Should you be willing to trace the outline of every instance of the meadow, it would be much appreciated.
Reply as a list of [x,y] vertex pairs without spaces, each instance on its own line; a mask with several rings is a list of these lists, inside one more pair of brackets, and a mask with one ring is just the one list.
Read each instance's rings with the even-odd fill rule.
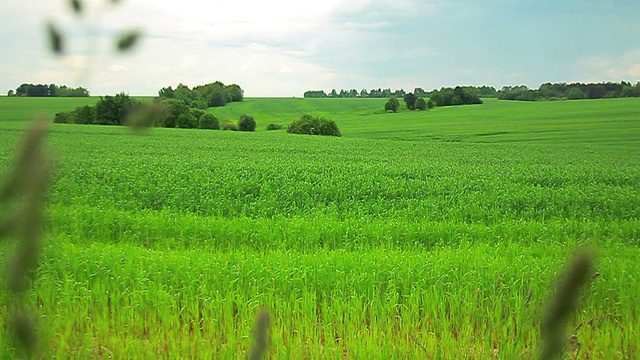
[[[640,271],[636,264],[640,251],[640,136],[639,99],[621,99],[527,103],[486,100],[485,104],[392,114],[382,112],[385,99],[252,99],[209,110],[222,120],[236,120],[243,112],[257,118],[257,133],[153,128],[140,134],[126,128],[51,124],[47,147],[53,166],[45,210],[45,243],[26,303],[37,316],[43,358],[243,358],[252,346],[252,328],[259,310],[267,309],[271,316],[269,358],[440,359],[538,358],[541,316],[558,276],[577,248],[588,247],[595,253],[597,277],[589,283],[566,335],[578,335],[564,355],[587,359],[628,359],[639,355]],[[0,171],[9,170],[14,150],[30,120],[97,100],[89,99],[0,98]],[[342,138],[302,136],[264,130],[269,123],[287,125],[304,113],[334,119],[342,132]],[[15,356],[4,334],[1,358]]]

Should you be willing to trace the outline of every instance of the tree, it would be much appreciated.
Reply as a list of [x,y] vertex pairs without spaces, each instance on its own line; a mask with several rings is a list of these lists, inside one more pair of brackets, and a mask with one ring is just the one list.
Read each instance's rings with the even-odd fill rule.
[[140,104],[123,92],[113,97],[111,96],[107,96],[99,100],[95,107],[95,118],[94,123],[101,125],[122,125],[126,115],[137,106]]
[[188,112],[188,106],[181,100],[173,98],[166,98],[160,100],[158,104],[164,108],[164,116],[157,119],[155,125],[158,126],[168,128],[175,128],[177,124],[178,117],[183,113]]
[[440,92],[436,91],[435,91],[431,93],[429,101],[436,106],[445,106],[444,102],[444,98]]
[[571,100],[584,99],[587,97],[585,93],[577,87],[574,87],[570,89],[567,94],[567,98]]
[[385,111],[389,111],[396,112],[399,107],[399,103],[396,97],[394,96],[390,96],[386,104],[385,105]]
[[426,110],[427,108],[427,103],[423,97],[421,97],[417,99],[415,103],[415,109],[420,110]]
[[404,97],[406,94],[405,90],[401,88],[401,89],[396,90],[392,93],[397,97]]
[[430,98],[427,102],[427,108],[430,109],[434,107],[434,103]]
[[170,85],[169,87],[167,87],[160,89],[158,93],[160,98],[174,98],[174,91]]
[[462,105],[464,104],[463,100],[459,95],[455,95],[452,99],[450,104],[454,106],[458,105]]
[[245,114],[241,116],[238,122],[238,129],[241,131],[253,132],[256,128],[256,122],[253,117]]
[[298,120],[293,122],[287,129],[287,133],[298,134],[316,135],[335,136],[341,136],[337,126],[333,120],[327,119],[320,117],[315,117],[308,115],[304,115]]
[[413,110],[415,109],[415,105],[417,100],[417,96],[412,93],[408,93],[404,95],[404,101],[406,105],[409,110]]
[[11,97],[15,95],[13,90],[9,90],[7,94],[7,96]]
[[244,92],[239,85],[235,84],[232,84],[227,86],[226,85],[225,89],[228,94],[231,101],[232,102],[242,102],[244,97]]
[[206,110],[208,107],[208,102],[204,99],[202,97],[198,97],[192,101],[190,106],[193,108],[201,109],[202,110]]
[[304,98],[326,98],[327,96],[327,94],[322,90],[309,90],[304,93]]
[[191,129],[196,127],[197,125],[197,120],[191,113],[187,112],[182,112],[184,113],[179,114],[176,120],[176,127],[186,129]]

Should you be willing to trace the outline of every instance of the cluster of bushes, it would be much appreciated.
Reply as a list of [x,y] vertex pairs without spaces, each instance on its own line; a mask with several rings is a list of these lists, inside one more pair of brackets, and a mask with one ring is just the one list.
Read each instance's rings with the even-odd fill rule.
[[39,84],[22,84],[14,91],[9,89],[8,96],[40,97],[89,97],[89,92],[87,89],[82,87],[74,88],[67,87],[66,85],[59,86],[54,84],[47,85]]
[[159,98],[182,100],[187,106],[195,107],[203,110],[209,107],[216,107],[223,106],[231,102],[239,102],[243,101],[244,92],[238,85],[234,84],[230,85],[226,85],[218,81],[213,83],[197,86],[192,89],[183,84],[179,84],[175,90],[171,86],[163,88],[159,91]]
[[[145,113],[142,126],[173,128],[195,128],[220,130],[221,126],[220,121],[214,115],[197,108],[188,106],[183,101],[178,99],[156,98],[152,104],[144,103],[133,99],[123,92],[114,96],[101,97],[99,101],[93,106],[86,105],[69,112],[58,112],[53,119],[55,123],[89,124],[104,125],[125,125],[134,114]],[[242,115],[237,125],[228,121],[223,123],[222,130],[254,131],[256,127],[255,119],[251,116]],[[142,110],[152,110],[144,112]]]
[[307,115],[303,115],[299,120],[295,121],[287,128],[287,132],[293,134],[321,135],[330,136],[341,136],[340,132],[336,124],[333,120]]
[[268,131],[280,130],[284,128],[284,126],[277,124],[269,124],[266,128],[267,132]]
[[123,92],[114,96],[101,97],[99,101],[93,106],[87,105],[79,107],[72,111],[68,112],[60,112],[55,114],[54,121],[56,123],[91,124],[104,125],[122,125],[126,115],[135,109],[140,107],[140,102],[136,101]]
[[503,87],[497,94],[498,99],[507,100],[533,101],[550,100],[565,100],[611,98],[636,97],[640,97],[640,81],[635,86],[628,82],[623,81],[619,83],[606,82],[608,83],[573,83],[569,84],[563,83],[547,83],[543,84],[537,89],[530,89],[524,85]]
[[[483,104],[477,93],[476,88],[472,87],[463,88],[458,86],[455,88],[444,88],[432,91],[429,99],[426,101],[424,97],[411,93],[405,94],[403,99],[408,110],[425,110],[430,109],[436,106],[450,106],[470,104]],[[396,96],[391,96],[385,104],[384,108],[386,112],[397,112],[399,108],[399,102]]]
[[434,104],[436,106],[452,106],[474,104],[482,104],[483,102],[473,87],[463,87],[457,86],[454,88],[442,88],[439,90],[435,90],[430,93],[430,99]]
[[[419,97],[411,93],[409,93],[404,96],[404,101],[406,105],[408,110],[424,110],[429,109],[434,107],[434,103],[430,100],[425,100],[424,97]],[[399,105],[399,101],[395,96],[391,96],[385,105],[385,112],[397,112]]]

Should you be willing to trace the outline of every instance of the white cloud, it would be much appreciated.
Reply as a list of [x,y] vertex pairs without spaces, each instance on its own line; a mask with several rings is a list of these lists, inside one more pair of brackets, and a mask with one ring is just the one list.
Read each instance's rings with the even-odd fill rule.
[[625,80],[633,82],[640,81],[640,48],[634,50],[626,52],[617,56],[599,56],[590,58],[583,62],[583,66],[589,74],[590,72],[592,78],[600,78],[602,82],[606,80],[615,81]]
[[[612,38],[609,42],[590,40],[595,35],[588,32],[576,39],[561,11],[551,27],[540,27],[553,5],[550,0],[526,8],[526,16],[516,13],[519,6],[503,1],[491,1],[482,5],[466,0],[462,2],[409,0],[297,1],[293,0],[212,2],[192,0],[127,0],[112,8],[106,0],[88,0],[88,17],[83,21],[70,13],[66,1],[0,1],[0,32],[5,36],[3,53],[12,55],[0,58],[0,90],[5,91],[24,82],[58,83],[89,88],[95,94],[109,94],[124,91],[137,95],[155,94],[161,87],[183,83],[191,86],[218,80],[241,85],[247,96],[299,96],[307,89],[405,87],[421,86],[427,88],[464,84],[488,84],[496,86],[524,83],[536,86],[545,81],[568,81],[574,78],[626,79],[637,80],[640,69],[640,56],[629,48],[635,23],[623,20],[639,17],[638,6],[615,11],[601,4],[597,15],[583,10],[580,16],[592,16],[587,24],[604,22],[600,17],[605,16],[610,27],[598,29],[599,38]],[[43,23],[54,18],[68,39],[69,56],[62,58],[51,57],[46,50]],[[125,55],[114,55],[114,40],[124,29],[141,28],[145,36],[137,50]],[[572,34],[570,43],[552,40],[564,37],[563,26]]]

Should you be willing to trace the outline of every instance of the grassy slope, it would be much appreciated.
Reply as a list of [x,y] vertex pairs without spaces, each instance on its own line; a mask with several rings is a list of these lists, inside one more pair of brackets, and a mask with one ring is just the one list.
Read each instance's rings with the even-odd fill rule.
[[424,112],[414,112],[402,111],[396,114],[387,114],[382,111],[386,99],[248,99],[244,102],[231,104],[223,108],[209,110],[222,119],[236,119],[243,113],[254,115],[261,131],[269,123],[287,125],[304,114],[324,116],[335,120],[344,136],[377,139],[409,140],[413,141],[432,140],[475,142],[530,141],[552,141],[621,143],[640,141],[640,126],[637,120],[637,109],[640,105],[640,99],[619,99],[549,102],[533,102],[499,101],[495,99],[485,99],[485,105],[437,108]]
[[[249,345],[250,326],[259,307],[266,304],[274,315],[272,358],[331,357],[421,358],[427,352],[449,358],[531,355],[538,337],[537,323],[551,280],[576,245],[591,244],[598,251],[601,276],[590,289],[584,308],[573,323],[614,313],[579,331],[584,356],[633,357],[638,352],[637,299],[640,277],[633,261],[638,255],[639,173],[637,99],[545,103],[489,102],[482,106],[446,108],[420,113],[380,114],[384,99],[249,99],[242,103],[211,110],[223,119],[236,119],[242,112],[256,116],[261,132],[256,134],[159,129],[140,136],[115,127],[53,125],[49,139],[56,164],[49,196],[49,241],[30,304],[42,304],[43,334],[59,357],[138,356],[238,358]],[[73,101],[62,104],[55,99],[0,99],[0,169],[7,166],[11,146],[32,109],[45,113],[73,108]],[[269,122],[287,124],[304,112],[336,119],[344,135],[342,139],[295,136],[263,130]]]

